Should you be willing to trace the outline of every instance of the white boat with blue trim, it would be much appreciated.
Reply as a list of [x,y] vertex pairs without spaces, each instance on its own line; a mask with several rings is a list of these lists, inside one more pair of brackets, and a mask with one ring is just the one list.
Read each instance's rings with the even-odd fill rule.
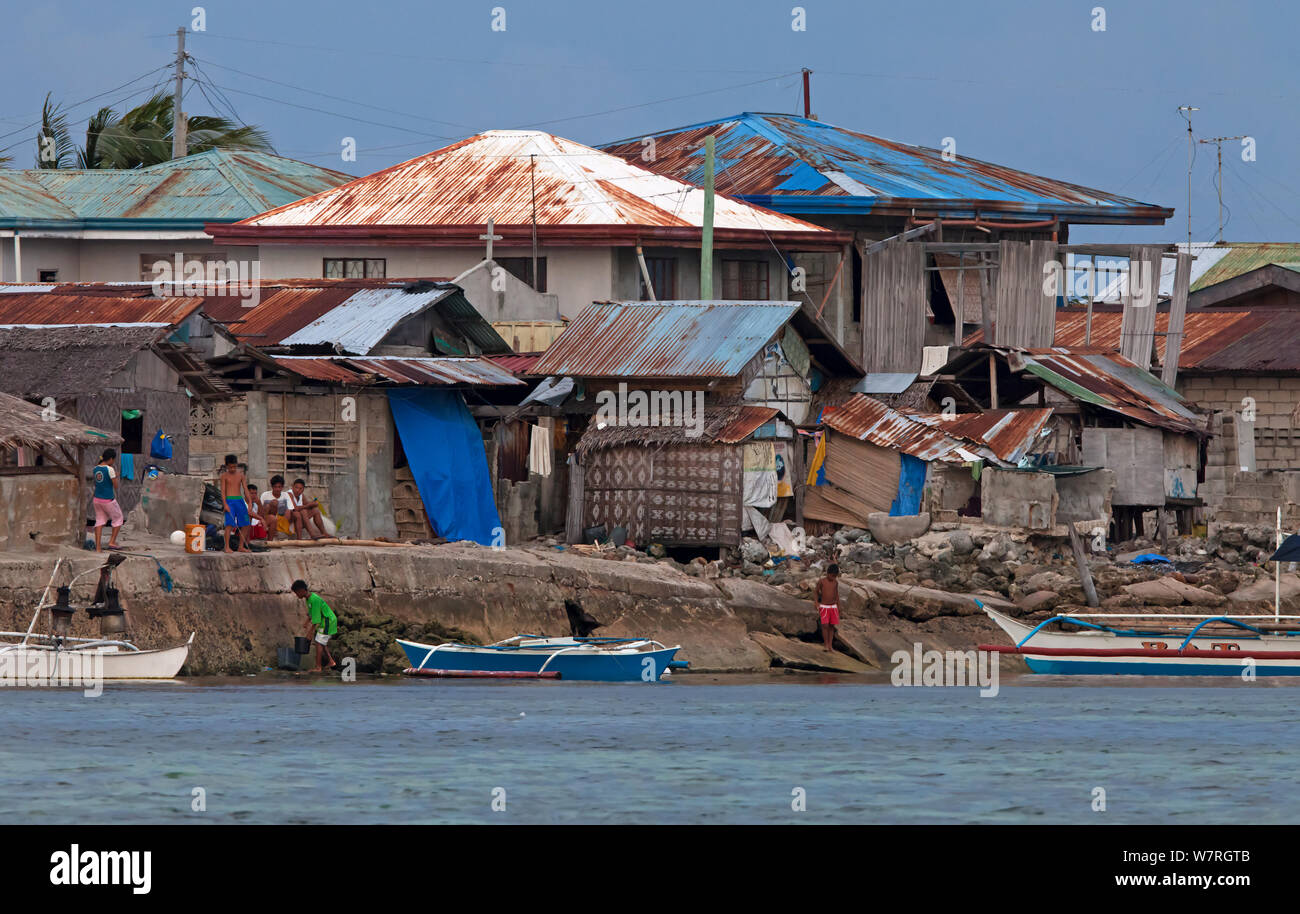
[[1240,676],[1249,669],[1257,676],[1300,676],[1300,616],[1269,615],[1217,616],[1207,615],[1086,613],[1057,615],[1031,626],[990,609],[977,601],[982,609],[1010,638],[1013,645],[980,645],[978,649],[1021,656],[1034,673],[1087,675]]
[[518,635],[490,645],[474,645],[452,642],[434,645],[396,639],[412,666],[404,671],[407,675],[446,678],[555,679],[612,682],[659,682],[673,670],[685,668],[687,663],[673,659],[681,646],[668,647],[657,641],[639,638],[585,637],[546,637],[534,635]]

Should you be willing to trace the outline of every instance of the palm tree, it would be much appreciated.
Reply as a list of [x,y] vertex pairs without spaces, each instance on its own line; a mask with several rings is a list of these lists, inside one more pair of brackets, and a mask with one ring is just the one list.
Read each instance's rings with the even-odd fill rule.
[[78,157],[78,151],[72,139],[68,128],[66,115],[61,111],[61,105],[52,102],[51,93],[47,93],[42,110],[42,125],[37,135],[37,154],[34,167],[38,169],[54,169],[75,167]]
[[[38,142],[45,137],[52,137],[40,148],[50,150],[38,158],[37,168],[128,169],[144,167],[169,160],[172,152],[173,114],[173,96],[159,93],[121,115],[110,108],[101,108],[88,120],[85,145],[78,149],[71,141],[65,118],[47,96]],[[274,152],[268,135],[258,127],[239,124],[219,116],[192,115],[187,118],[187,156],[217,148]]]

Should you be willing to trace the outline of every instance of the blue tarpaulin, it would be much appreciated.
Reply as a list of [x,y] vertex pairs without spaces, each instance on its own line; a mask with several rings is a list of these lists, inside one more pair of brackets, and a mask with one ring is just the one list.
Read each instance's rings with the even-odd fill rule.
[[501,526],[495,504],[481,434],[458,392],[423,389],[390,389],[389,398],[395,424],[434,534],[450,541],[468,540],[491,546]]
[[915,515],[919,513],[927,466],[925,462],[911,455],[900,453],[900,471],[897,495],[890,508],[890,516]]

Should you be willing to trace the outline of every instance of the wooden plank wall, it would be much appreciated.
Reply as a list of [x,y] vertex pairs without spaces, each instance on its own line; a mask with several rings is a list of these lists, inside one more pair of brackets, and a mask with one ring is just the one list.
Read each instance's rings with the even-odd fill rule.
[[1027,348],[1047,348],[1053,345],[1055,325],[1055,295],[1046,292],[1044,265],[1057,259],[1057,244],[1050,241],[1017,242],[1002,240],[999,247],[999,266],[996,294],[996,319],[993,330],[994,345]]
[[868,255],[863,248],[862,363],[867,372],[920,372],[927,325],[927,281],[924,248],[921,244],[894,240]]
[[1136,245],[1131,249],[1129,284],[1123,299],[1123,312],[1121,326],[1121,354],[1145,370],[1151,367],[1154,348],[1157,302],[1159,288],[1162,246]]
[[1166,340],[1165,355],[1162,370],[1162,380],[1169,387],[1174,387],[1176,381],[1189,291],[1192,255],[1188,253],[1179,253],[1176,260],[1175,279],[1171,301]]

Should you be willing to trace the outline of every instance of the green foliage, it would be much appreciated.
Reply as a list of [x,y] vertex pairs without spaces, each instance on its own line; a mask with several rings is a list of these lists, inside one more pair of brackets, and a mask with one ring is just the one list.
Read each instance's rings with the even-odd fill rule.
[[[101,108],[88,120],[84,145],[78,148],[72,140],[66,117],[47,94],[38,141],[37,168],[130,169],[146,167],[171,159],[174,123],[173,95],[160,93],[120,115],[110,107]],[[220,116],[192,115],[187,118],[186,155],[196,154],[219,148],[267,152],[274,152],[268,135],[258,127],[239,124]]]

